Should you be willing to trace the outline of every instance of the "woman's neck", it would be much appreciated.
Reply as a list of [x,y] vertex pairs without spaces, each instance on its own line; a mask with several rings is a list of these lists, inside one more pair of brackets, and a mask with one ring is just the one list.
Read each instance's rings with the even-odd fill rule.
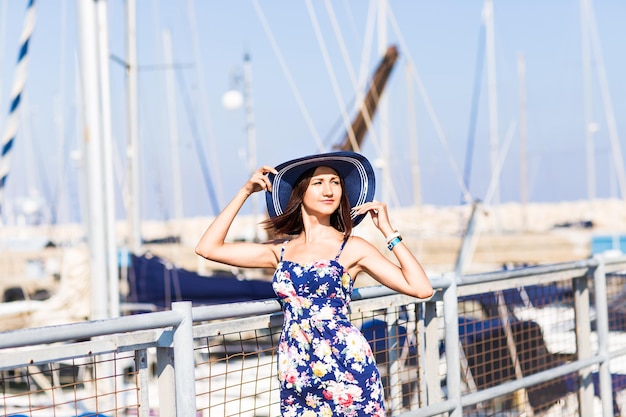
[[305,225],[301,234],[302,239],[307,243],[328,239],[335,239],[340,232],[330,225],[326,225],[318,223],[311,224],[307,225],[305,221]]

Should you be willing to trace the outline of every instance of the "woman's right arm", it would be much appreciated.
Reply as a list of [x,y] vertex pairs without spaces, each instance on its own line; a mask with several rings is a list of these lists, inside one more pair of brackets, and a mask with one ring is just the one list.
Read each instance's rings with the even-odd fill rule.
[[277,257],[272,244],[247,242],[225,242],[228,232],[236,216],[247,199],[252,193],[264,190],[271,191],[271,184],[267,175],[269,172],[276,173],[275,168],[264,166],[256,171],[230,202],[217,216],[204,233],[197,244],[195,250],[196,254],[210,260],[238,267],[270,268],[277,265]]

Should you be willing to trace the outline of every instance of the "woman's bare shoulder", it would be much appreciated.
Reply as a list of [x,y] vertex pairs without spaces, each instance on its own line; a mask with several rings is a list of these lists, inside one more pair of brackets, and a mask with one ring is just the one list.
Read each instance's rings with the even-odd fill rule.
[[371,251],[374,247],[370,242],[363,238],[358,236],[351,236],[346,243],[344,250],[349,257],[355,262],[356,262]]
[[353,279],[356,279],[357,275],[363,270],[363,260],[371,255],[373,249],[375,249],[372,244],[362,237],[355,236],[351,236],[346,243],[342,255],[342,264],[347,268],[348,272]]
[[346,245],[350,245],[354,248],[373,247],[371,243],[367,240],[359,236],[350,236]]
[[267,246],[274,254],[274,255],[276,262],[280,259],[280,253],[285,244],[291,239],[288,238],[276,238],[278,239],[274,239],[267,241],[263,242],[262,244]]

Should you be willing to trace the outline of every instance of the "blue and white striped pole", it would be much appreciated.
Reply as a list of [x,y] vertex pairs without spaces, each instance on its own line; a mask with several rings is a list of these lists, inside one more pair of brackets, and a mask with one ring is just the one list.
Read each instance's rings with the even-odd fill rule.
[[2,146],[0,158],[0,214],[3,207],[3,199],[6,182],[9,173],[10,163],[10,152],[17,133],[18,123],[18,110],[25,83],[28,57],[28,49],[29,43],[35,22],[35,15],[34,0],[29,0],[23,29],[20,40],[20,47],[11,95],[11,102],[8,117],[5,126],[1,144]]

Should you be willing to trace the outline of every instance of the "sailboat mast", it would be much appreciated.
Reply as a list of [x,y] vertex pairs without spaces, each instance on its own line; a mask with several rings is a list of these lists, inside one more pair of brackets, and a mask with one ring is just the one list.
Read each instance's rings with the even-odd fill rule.
[[593,139],[595,131],[595,125],[593,121],[592,91],[591,70],[591,53],[589,23],[589,4],[588,0],[580,0],[580,5],[581,33],[583,84],[585,145],[586,150],[587,184],[587,197],[589,201],[593,201],[596,196],[595,154]]
[[[616,173],[621,196],[622,200],[626,200],[626,171],[622,154],[620,141],[617,129],[617,124],[612,102],[610,89],[607,76],[596,22],[592,4],[590,0],[587,7],[587,20],[593,57],[597,67],[599,87],[607,126],[610,144],[611,152]],[[592,131],[596,127],[592,124]]]
[[[110,232],[115,228],[108,224],[113,216],[106,214],[110,207],[105,200],[113,200],[113,196],[108,194],[111,190],[104,176],[112,174],[112,169],[105,169],[105,163],[110,163],[112,159],[102,156],[106,152],[110,152],[111,146],[104,146],[103,123],[111,120],[103,118],[101,105],[109,102],[100,100],[103,89],[101,85],[101,66],[109,63],[108,59],[103,63],[99,62],[102,57],[98,52],[102,44],[98,35],[98,27],[104,19],[97,19],[98,10],[95,2],[81,1],[77,3],[77,12],[79,35],[79,61],[82,79],[82,90],[84,97],[84,135],[87,173],[88,213],[87,219],[91,285],[91,319],[97,320],[110,317],[119,313],[111,311],[116,301],[110,300],[112,292],[108,286],[117,282],[117,271],[111,268],[111,259],[115,260],[115,253],[111,253],[111,248],[115,248],[114,235]],[[119,294],[114,298],[119,301]]]
[[[359,111],[348,130],[342,142],[333,148],[338,150],[359,152],[361,146],[368,131],[372,129],[372,122],[377,110],[378,103],[383,94],[387,81],[396,62],[399,54],[396,46],[388,47],[373,76],[368,90],[364,98],[357,100],[361,103]],[[353,136],[349,137],[351,131]]]
[[108,317],[119,317],[119,283],[117,267],[116,237],[115,224],[115,198],[113,164],[113,147],[110,86],[108,31],[107,1],[97,1],[96,5],[98,53],[98,60],[100,83],[100,111],[102,135],[102,146],[104,195],[104,207],[106,242],[107,288],[109,293],[108,302]]
[[127,217],[128,221],[127,244],[132,253],[138,254],[141,247],[141,213],[140,186],[139,143],[138,112],[137,38],[136,29],[136,0],[126,0],[126,52],[127,94],[128,118],[127,125],[128,133],[126,158],[127,156]]
[[110,275],[108,271],[109,267],[107,260],[107,223],[108,218],[105,214],[104,192],[106,188],[104,182],[102,131],[100,112],[100,75],[98,65],[98,31],[95,2],[80,1],[76,4],[78,8],[79,54],[84,100],[84,132],[88,201],[87,232],[88,236],[91,285],[91,320],[106,319],[109,315],[108,293],[107,280]]
[[527,141],[528,137],[527,130],[526,93],[526,66],[524,53],[518,53],[518,89],[519,111],[519,130],[520,152],[520,197],[522,208],[522,230],[526,231],[528,227],[527,211],[528,195],[528,186],[527,179],[528,175],[527,156]]
[[[243,86],[244,106],[246,122],[247,146],[247,151],[248,169],[251,175],[257,168],[257,151],[256,128],[254,116],[252,89],[252,73],[251,58],[249,53],[245,53],[243,61]],[[252,226],[254,231],[253,236],[253,241],[259,241],[258,226],[257,228],[259,206],[258,193],[251,195],[251,208],[253,224]]]
[[407,96],[407,106],[409,125],[409,133],[411,169],[413,188],[413,195],[415,207],[418,211],[421,209],[422,204],[421,185],[421,181],[419,163],[419,154],[418,139],[417,124],[415,114],[415,102],[413,81],[412,74],[414,72],[411,62],[407,62],[405,76],[406,74]]
[[[178,125],[174,76],[174,63],[173,59],[171,35],[170,31],[166,29],[162,34],[165,65],[167,66],[166,75],[166,85],[170,141],[172,180],[172,193],[174,205],[174,223],[178,226],[183,216],[181,168],[180,165]],[[180,231],[176,230],[177,236]]]
[[[487,80],[489,119],[490,160],[491,176],[495,175],[498,163],[499,145],[498,129],[497,92],[495,48],[494,19],[493,0],[485,0],[483,12],[483,17],[485,21],[486,36]],[[500,200],[499,184],[495,189],[493,203],[498,204]]]

